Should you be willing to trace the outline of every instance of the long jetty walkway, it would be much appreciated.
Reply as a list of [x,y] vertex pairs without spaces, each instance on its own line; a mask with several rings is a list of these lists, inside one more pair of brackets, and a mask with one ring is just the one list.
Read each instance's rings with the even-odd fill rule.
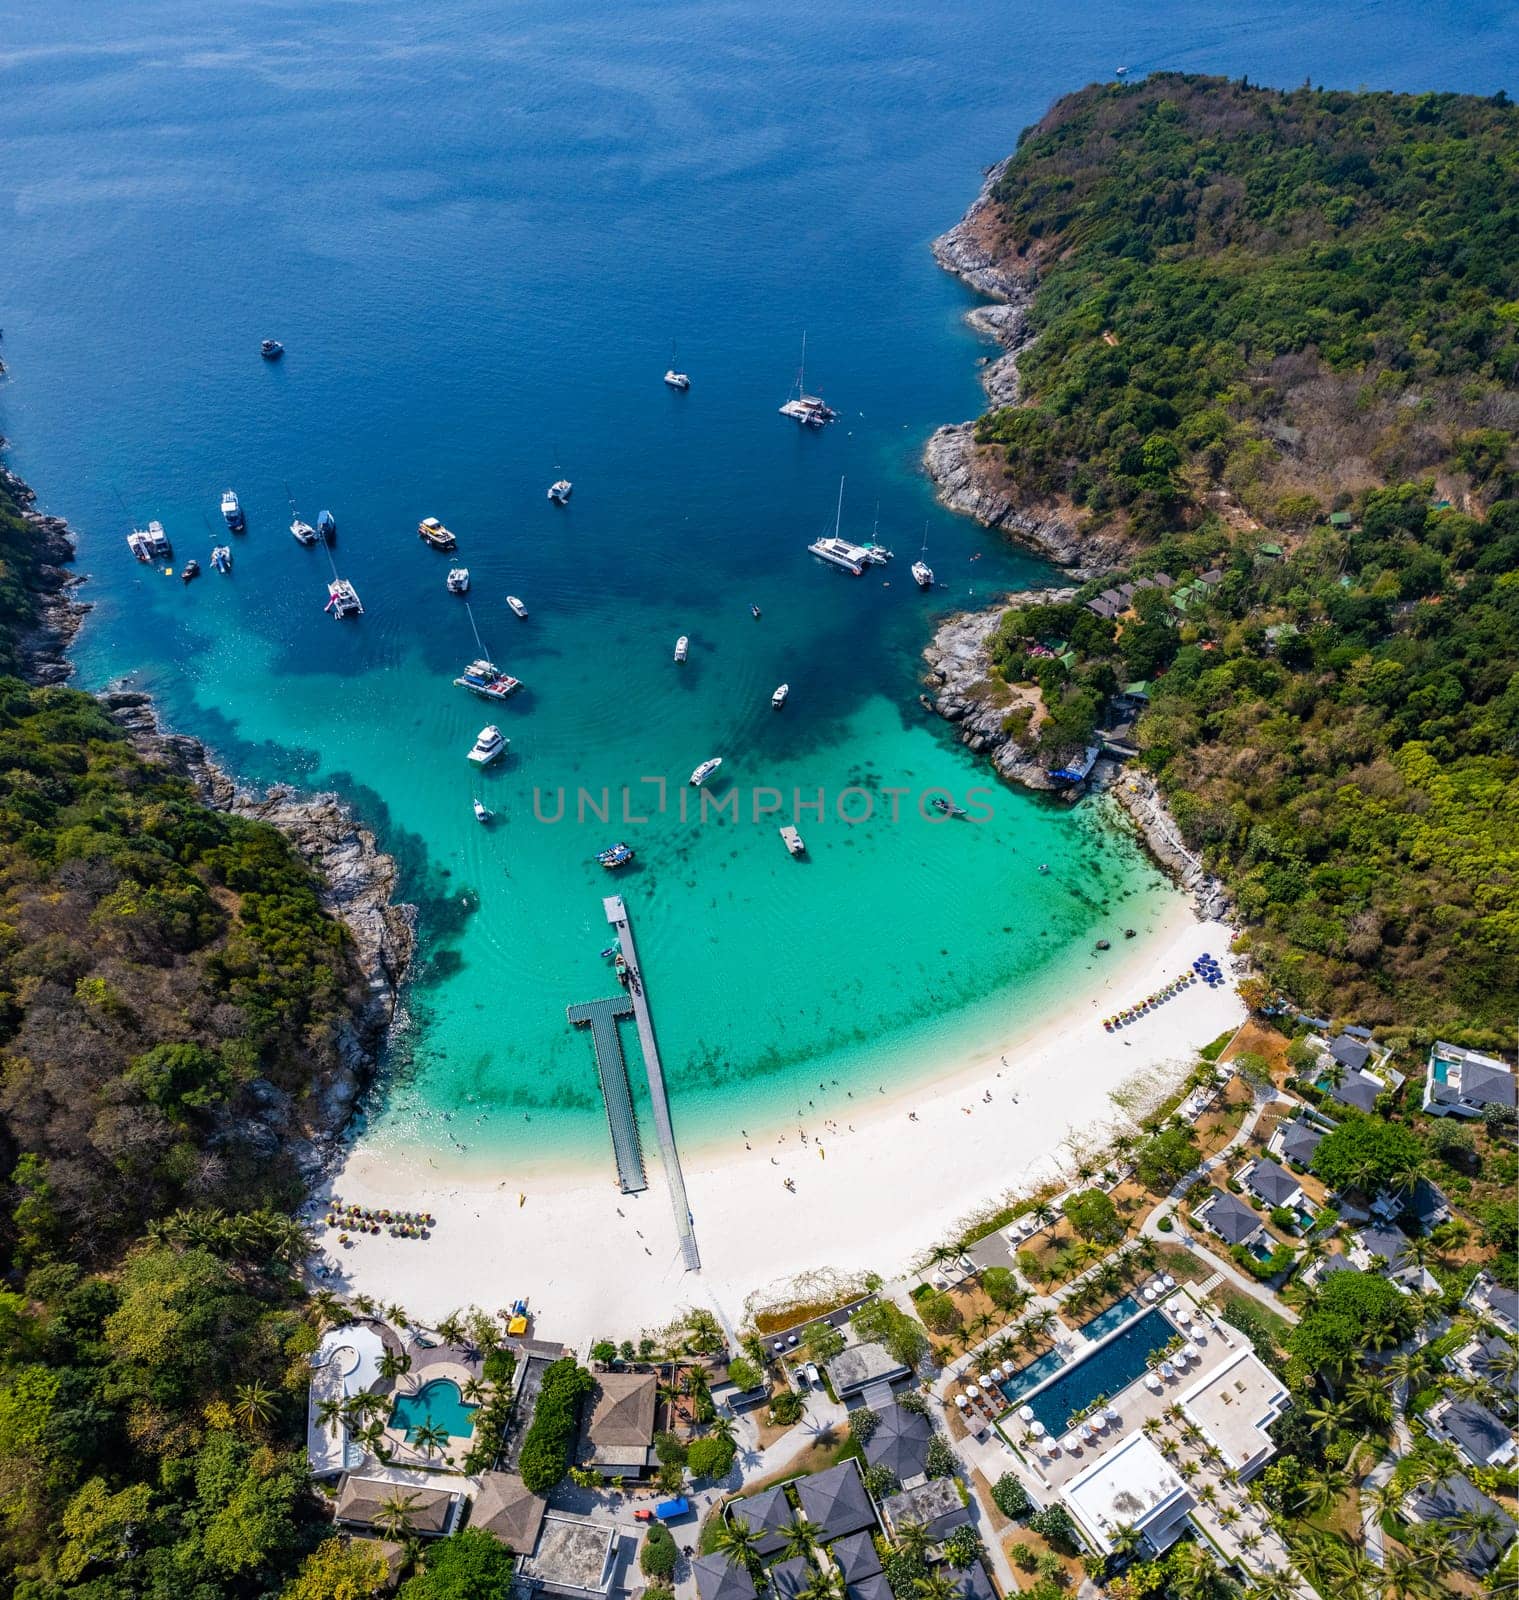
[[697,1271],[701,1265],[668,1106],[668,1102],[643,975],[630,922],[621,896],[604,897],[603,904],[607,921],[616,929],[627,970],[628,985],[648,1079],[652,1107],[684,1261],[688,1270]]
[[590,1026],[621,1190],[624,1194],[638,1192],[648,1188],[636,1118],[616,1020],[634,1014],[634,1003],[627,995],[568,1006],[568,1021],[577,1026]]

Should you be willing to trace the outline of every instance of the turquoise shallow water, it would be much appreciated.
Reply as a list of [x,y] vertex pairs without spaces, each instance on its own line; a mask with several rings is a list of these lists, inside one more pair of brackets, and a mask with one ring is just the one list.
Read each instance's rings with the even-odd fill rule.
[[[799,817],[810,860],[791,862],[768,819],[691,825],[574,819],[574,791],[679,781],[706,755],[725,756],[720,792],[947,787],[963,795],[985,772],[915,705],[917,658],[937,615],[1049,576],[1040,564],[934,508],[916,462],[930,427],[979,409],[965,291],[934,268],[926,244],[973,196],[978,174],[1057,93],[1125,62],[1396,86],[1495,89],[1515,8],[1284,4],[1246,17],[1204,4],[912,8],[446,3],[428,8],[283,0],[210,17],[192,0],[148,0],[127,12],[75,3],[0,9],[0,189],[8,203],[0,292],[10,377],[0,399],[17,466],[79,528],[95,611],[77,650],[84,683],[131,677],[243,778],[342,788],[400,857],[426,933],[411,1015],[373,1136],[491,1162],[504,1151],[607,1160],[588,1041],[567,1029],[564,1006],[611,991],[599,897],[616,886],[633,907],[683,1137],[771,1119],[813,1098],[840,1104],[1038,1019],[1091,964],[1095,936],[1154,926],[1170,902],[1155,873],[1086,808],[1067,811],[1000,790],[985,826]],[[121,543],[129,518],[163,517],[181,555],[207,558],[220,489],[233,483],[250,514],[233,576],[184,588],[132,565]],[[465,612],[413,530],[430,513],[458,531],[485,644],[528,688],[496,712],[448,683],[475,649]],[[351,627],[323,617],[325,565],[285,533],[287,484],[308,519],[328,505],[340,520],[338,559],[368,608]],[[803,548],[829,522],[844,473],[846,533],[879,526],[898,563],[858,582],[819,567]],[[806,328],[811,380],[844,414],[819,437],[777,417]],[[512,737],[511,761],[477,778],[463,753],[488,717]],[[905,574],[926,523],[940,590],[920,597]],[[588,858],[620,836],[639,854],[615,884]],[[533,794],[570,789],[568,821],[537,822]],[[659,383],[675,339],[694,389],[678,396]],[[559,466],[577,485],[566,512],[543,498]],[[290,348],[278,367],[254,353],[269,332]],[[489,831],[471,819],[474,792],[499,813]],[[504,611],[506,591],[527,599],[529,623]],[[669,659],[680,632],[693,638],[683,669]]]

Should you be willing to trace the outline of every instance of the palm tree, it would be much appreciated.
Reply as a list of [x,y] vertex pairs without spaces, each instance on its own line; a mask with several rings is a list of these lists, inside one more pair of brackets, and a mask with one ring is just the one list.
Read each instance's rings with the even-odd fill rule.
[[1354,1409],[1348,1402],[1330,1400],[1307,1408],[1305,1414],[1311,1423],[1311,1431],[1317,1436],[1325,1436],[1326,1440],[1344,1429],[1351,1421]]
[[347,1405],[342,1397],[331,1396],[321,1400],[317,1407],[317,1420],[320,1427],[325,1430],[330,1430],[340,1423],[347,1421],[348,1415]]
[[1384,1427],[1392,1422],[1393,1406],[1384,1380],[1378,1375],[1365,1370],[1352,1376],[1346,1387],[1346,1399],[1351,1408],[1359,1413],[1366,1422]]
[[378,1302],[365,1293],[354,1294],[353,1301],[354,1307],[365,1317],[374,1317],[380,1308]]
[[896,1546],[904,1555],[921,1560],[925,1559],[932,1541],[928,1527],[925,1523],[914,1521],[903,1521],[896,1526]]
[[1410,1528],[1405,1541],[1431,1575],[1442,1578],[1461,1565],[1458,1541],[1449,1527],[1440,1523],[1426,1523]]
[[274,1419],[278,1409],[278,1393],[260,1380],[256,1379],[251,1382],[237,1385],[232,1410],[233,1417],[250,1431],[260,1432]]
[[[1253,1582],[1247,1593],[1247,1600],[1295,1600],[1299,1588],[1288,1573],[1276,1568],[1261,1568],[1256,1571]],[[1259,1544],[1258,1537],[1248,1534],[1240,1539],[1241,1548],[1245,1547],[1247,1537]]]
[[1387,1550],[1384,1559],[1384,1580],[1388,1591],[1394,1600],[1439,1600],[1446,1592],[1445,1588],[1434,1576],[1418,1556]]
[[760,1571],[761,1561],[756,1547],[760,1537],[747,1523],[725,1517],[720,1523],[713,1542],[716,1552],[726,1556],[731,1561],[745,1569],[752,1577]]
[[431,1422],[427,1422],[416,1429],[412,1437],[412,1443],[421,1449],[428,1458],[436,1451],[447,1449],[451,1436],[446,1428]]
[[710,1435],[731,1442],[736,1439],[736,1425],[731,1417],[725,1415],[716,1417],[710,1426],[709,1431]]
[[980,1337],[990,1332],[998,1319],[990,1311],[984,1311],[977,1314],[972,1320],[971,1326],[976,1336]]
[[792,1518],[781,1531],[786,1555],[790,1557],[809,1558],[816,1545],[809,1523],[799,1516]]
[[1160,1417],[1150,1416],[1142,1425],[1142,1432],[1152,1440],[1164,1430],[1164,1423]]
[[841,1584],[838,1570],[831,1567],[826,1571],[813,1571],[799,1594],[798,1600],[838,1600],[841,1592]]
[[1219,1583],[1220,1575],[1210,1552],[1199,1543],[1187,1543],[1177,1547],[1170,1557],[1172,1572],[1171,1592],[1180,1600],[1202,1600],[1214,1592]]
[[988,1352],[989,1359],[1000,1365],[1013,1361],[1019,1349],[1016,1339],[1005,1334],[993,1342]]
[[316,1317],[319,1327],[334,1325],[347,1313],[342,1301],[331,1289],[320,1288],[312,1292],[309,1303]]
[[1124,1523],[1117,1526],[1110,1535],[1110,1542],[1113,1556],[1121,1560],[1133,1555],[1140,1546],[1143,1535],[1131,1524]]
[[1299,1482],[1298,1492],[1309,1515],[1316,1515],[1327,1510],[1351,1488],[1350,1474],[1340,1469],[1328,1467],[1321,1471],[1306,1474]]
[[914,1581],[913,1589],[917,1600],[958,1600],[959,1588],[946,1573],[935,1571]]
[[444,1342],[451,1345],[458,1345],[463,1343],[466,1333],[461,1314],[457,1310],[449,1313],[437,1323],[435,1330]]
[[1400,1513],[1402,1504],[1407,1492],[1406,1488],[1400,1485],[1396,1478],[1390,1478],[1383,1482],[1369,1486],[1363,1485],[1360,1494],[1361,1503],[1370,1508],[1378,1521]]
[[414,1493],[403,1493],[398,1490],[381,1503],[372,1519],[374,1525],[388,1538],[395,1540],[404,1540],[412,1531],[418,1496]]
[[1336,1592],[1341,1595],[1347,1591],[1358,1600],[1366,1600],[1381,1593],[1382,1571],[1361,1546],[1337,1540],[1328,1558],[1329,1569],[1337,1581]]
[[409,1371],[412,1363],[409,1355],[404,1352],[396,1352],[386,1348],[382,1354],[377,1365],[377,1370],[382,1379],[393,1380]]
[[1460,1512],[1450,1519],[1450,1527],[1462,1540],[1470,1551],[1475,1549],[1485,1541],[1495,1546],[1502,1536],[1506,1519],[1495,1509],[1470,1508]]
[[477,1405],[483,1402],[489,1387],[479,1378],[471,1377],[461,1385],[461,1395],[466,1404]]

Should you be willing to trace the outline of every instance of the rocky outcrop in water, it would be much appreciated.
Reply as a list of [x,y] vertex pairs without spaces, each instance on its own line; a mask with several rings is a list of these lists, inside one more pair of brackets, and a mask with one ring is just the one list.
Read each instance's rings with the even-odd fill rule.
[[[37,600],[37,622],[16,640],[23,671],[29,681],[49,686],[66,682],[74,670],[65,655],[90,607],[78,599],[76,592],[84,579],[69,569],[75,557],[75,538],[65,519],[35,511],[35,492],[11,471],[0,464],[0,482],[21,509],[22,518],[34,530],[42,563],[33,578]],[[7,443],[0,437],[0,451]]]

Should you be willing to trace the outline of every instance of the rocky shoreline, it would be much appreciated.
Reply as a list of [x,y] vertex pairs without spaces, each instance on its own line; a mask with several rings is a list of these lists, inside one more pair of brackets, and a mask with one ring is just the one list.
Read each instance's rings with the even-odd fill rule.
[[[374,1076],[388,1036],[402,1018],[403,988],[416,943],[416,906],[397,901],[398,866],[335,793],[304,796],[282,784],[261,794],[241,788],[217,766],[199,740],[163,730],[149,695],[116,690],[96,697],[144,758],[190,781],[207,807],[270,823],[284,833],[316,875],[322,908],[347,927],[368,994],[337,1042],[341,1069],[298,1106],[273,1090],[258,1116],[267,1139],[293,1152],[308,1175],[314,1175],[340,1150],[348,1126]],[[75,537],[64,519],[35,511],[35,491],[2,465],[0,478],[41,540],[44,557],[38,623],[18,642],[27,678],[40,685],[64,685],[75,671],[66,655],[90,606],[76,595],[85,578],[65,569],[75,556]]]

